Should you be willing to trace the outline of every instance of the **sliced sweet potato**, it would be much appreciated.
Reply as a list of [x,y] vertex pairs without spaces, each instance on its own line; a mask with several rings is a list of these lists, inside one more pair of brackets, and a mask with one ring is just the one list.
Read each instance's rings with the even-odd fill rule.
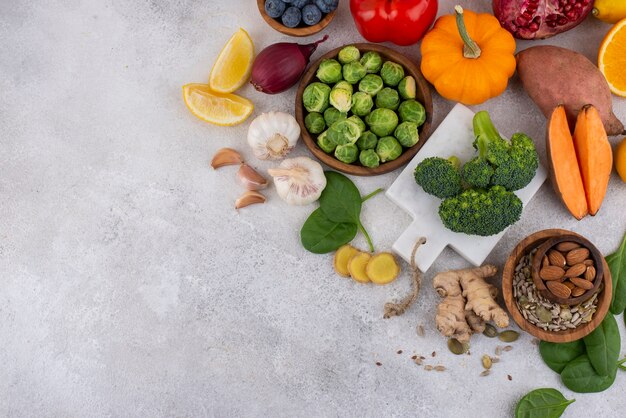
[[369,283],[370,279],[366,272],[366,267],[372,256],[368,253],[362,252],[358,252],[349,260],[348,265],[348,269],[352,278],[356,281],[362,283]]
[[335,253],[334,259],[333,263],[335,271],[340,275],[344,277],[351,277],[348,269],[348,263],[351,257],[360,252],[355,248],[348,244],[345,244],[338,249]]
[[569,127],[564,106],[560,105],[553,110],[547,125],[546,145],[551,175],[552,184],[556,194],[560,197],[565,206],[574,217],[579,220],[588,215],[588,206],[573,140]]
[[585,105],[579,112],[573,137],[583,183],[585,190],[589,213],[594,216],[599,210],[606,193],[612,169],[613,161],[612,150],[600,115],[597,109],[591,105]]

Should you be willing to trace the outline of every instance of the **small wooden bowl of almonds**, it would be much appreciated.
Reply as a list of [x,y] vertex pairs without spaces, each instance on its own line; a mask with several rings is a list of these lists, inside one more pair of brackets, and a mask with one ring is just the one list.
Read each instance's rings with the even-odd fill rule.
[[535,285],[540,293],[547,299],[556,303],[572,306],[584,302],[590,298],[597,292],[603,281],[604,271],[603,257],[597,248],[585,238],[577,235],[564,234],[550,239],[539,246],[533,260],[531,273]]

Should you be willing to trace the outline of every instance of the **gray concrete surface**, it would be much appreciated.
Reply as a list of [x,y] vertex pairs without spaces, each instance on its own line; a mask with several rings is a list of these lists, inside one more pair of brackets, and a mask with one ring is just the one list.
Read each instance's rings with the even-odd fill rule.
[[[250,32],[258,50],[274,42],[292,40],[267,27],[251,0],[203,1],[42,0],[36,1],[0,1],[0,339],[0,415],[13,417],[156,416],[254,417],[259,416],[334,416],[509,417],[519,396],[536,387],[555,387],[576,400],[564,417],[621,417],[626,409],[626,376],[622,373],[613,387],[600,394],[574,394],[561,385],[557,375],[544,366],[529,335],[524,335],[487,377],[480,377],[479,356],[494,351],[497,341],[475,337],[471,356],[454,357],[432,324],[437,297],[429,282],[435,272],[467,265],[456,253],[447,249],[427,274],[419,302],[401,318],[382,320],[383,302],[403,294],[410,287],[406,264],[398,281],[386,287],[362,286],[333,274],[330,256],[312,255],[300,248],[298,230],[312,208],[287,207],[270,188],[267,203],[235,212],[232,204],[241,192],[232,167],[213,172],[207,164],[215,151],[224,146],[237,148],[262,172],[272,164],[255,160],[245,142],[247,123],[233,128],[213,127],[194,118],[182,104],[181,85],[204,81],[221,47],[240,25]],[[603,252],[615,250],[626,229],[626,186],[614,174],[601,213],[578,223],[567,214],[547,183],[488,259],[500,266],[516,243],[531,232],[548,227],[569,228],[590,237]],[[514,78],[505,94],[475,109],[488,109],[507,135],[521,129],[536,138],[545,164],[543,141],[545,121]],[[363,218],[379,250],[388,248],[411,219],[382,195],[364,205]],[[543,42],[569,46],[593,58],[608,25],[590,19],[575,30]],[[340,11],[326,32],[332,37],[319,52],[361,39],[351,21],[347,0],[341,0]],[[254,101],[257,113],[272,110],[292,111],[295,90],[267,97],[246,86],[238,92]],[[354,180],[363,192],[390,185],[396,173]],[[413,354],[426,355],[428,363],[446,365],[445,373],[425,372],[410,361]],[[453,104],[435,96],[435,124],[439,123]],[[462,1],[466,7],[488,12],[489,0]],[[616,115],[626,121],[626,100],[614,98]],[[399,48],[409,56],[419,60],[418,47]],[[439,13],[450,12],[453,1],[441,0]],[[427,334],[421,339],[414,330],[421,323]],[[301,144],[293,155],[308,155]],[[360,235],[354,244],[365,245]]]

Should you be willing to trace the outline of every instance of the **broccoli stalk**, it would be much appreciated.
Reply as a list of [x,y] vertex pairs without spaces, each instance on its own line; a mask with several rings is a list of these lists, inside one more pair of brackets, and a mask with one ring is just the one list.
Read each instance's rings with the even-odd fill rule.
[[422,187],[424,191],[430,194],[443,199],[454,196],[462,192],[462,187],[461,176],[459,170],[460,162],[457,157],[453,156],[447,159],[436,157],[429,157],[420,162],[415,169],[414,174],[416,183]]

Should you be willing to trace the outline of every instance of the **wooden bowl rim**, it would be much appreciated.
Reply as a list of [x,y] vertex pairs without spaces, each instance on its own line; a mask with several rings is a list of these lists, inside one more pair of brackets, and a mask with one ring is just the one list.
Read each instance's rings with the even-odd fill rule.
[[[301,133],[304,143],[317,159],[332,168],[347,174],[362,176],[373,176],[388,173],[408,164],[429,138],[433,112],[432,99],[429,87],[417,65],[407,57],[392,48],[376,44],[366,43],[350,43],[338,47],[324,54],[311,64],[302,77],[295,97],[295,116],[301,128]],[[382,164],[375,168],[368,168],[360,165],[348,164],[341,162],[319,148],[316,142],[306,129],[304,122],[304,107],[302,101],[302,97],[305,87],[313,81],[315,74],[322,60],[336,57],[339,51],[346,46],[355,46],[361,51],[374,51],[379,53],[383,58],[396,62],[405,68],[407,75],[413,76],[416,81],[416,100],[420,100],[425,109],[426,119],[423,125],[418,129],[419,135],[418,143],[404,151],[397,159]]]
[[592,321],[585,325],[563,331],[545,331],[527,321],[520,312],[514,300],[512,288],[516,265],[521,257],[546,240],[561,234],[581,235],[571,231],[560,229],[547,229],[533,233],[518,243],[509,256],[503,269],[502,282],[503,297],[507,308],[513,319],[520,328],[539,339],[550,342],[561,343],[575,341],[591,333],[602,321],[608,313],[612,295],[612,280],[609,268],[604,259],[602,260],[605,273],[603,277],[604,287],[599,294],[597,309]]
[[324,29],[332,20],[337,10],[336,9],[329,13],[325,14],[317,24],[309,26],[301,26],[293,28],[289,28],[267,14],[264,9],[265,0],[257,0],[257,5],[260,13],[264,20],[274,29],[279,32],[290,36],[301,37],[309,36],[317,33]]
[[[603,258],[599,250],[587,239],[577,235],[566,234],[551,238],[545,241],[539,246],[531,267],[531,274],[535,285],[540,293],[547,299],[555,303],[563,304],[571,306],[579,304],[591,298],[598,290],[602,282],[602,277],[604,273],[604,267]],[[542,260],[548,251],[558,244],[567,241],[576,242],[589,250],[596,267],[596,277],[594,281],[594,286],[579,297],[571,298],[561,298],[551,293],[547,288],[539,275]]]

